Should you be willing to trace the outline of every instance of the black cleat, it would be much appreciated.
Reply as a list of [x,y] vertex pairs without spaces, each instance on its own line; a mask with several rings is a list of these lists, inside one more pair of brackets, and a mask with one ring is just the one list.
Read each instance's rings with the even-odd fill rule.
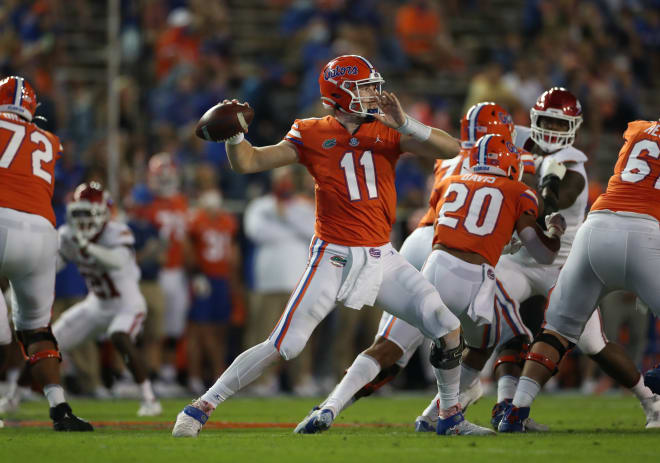
[[58,431],[85,432],[94,430],[93,426],[88,422],[74,415],[71,408],[68,404],[65,402],[50,408],[50,417],[53,422],[53,430]]

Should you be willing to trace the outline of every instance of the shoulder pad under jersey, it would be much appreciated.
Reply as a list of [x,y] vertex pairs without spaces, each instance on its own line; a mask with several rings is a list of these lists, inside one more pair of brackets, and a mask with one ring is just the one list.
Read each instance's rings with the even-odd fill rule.
[[132,246],[134,243],[134,237],[129,227],[124,223],[111,220],[106,225],[98,241],[98,244],[109,247],[120,246]]
[[546,156],[554,158],[558,162],[567,162],[584,163],[588,161],[587,156],[581,151],[571,146],[562,149],[550,155]]

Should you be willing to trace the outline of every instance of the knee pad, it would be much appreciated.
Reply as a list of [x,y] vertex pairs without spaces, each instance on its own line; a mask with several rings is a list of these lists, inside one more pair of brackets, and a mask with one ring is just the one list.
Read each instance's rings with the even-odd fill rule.
[[[528,336],[517,336],[504,343],[498,350],[498,356],[493,368],[494,372],[498,367],[498,366],[504,363],[509,363],[516,364],[522,367],[526,358],[530,346]],[[517,354],[503,355],[499,353],[505,350],[513,350],[517,352]]]
[[[46,331],[24,330],[18,331],[16,332],[18,340],[29,365],[33,365],[41,360],[49,358],[55,358],[60,361],[62,360],[57,341],[52,332],[51,326],[49,325]],[[55,347],[54,349],[46,349],[27,356],[28,345],[42,341],[51,341]]]
[[447,350],[445,340],[440,338],[440,347],[435,343],[432,344],[429,361],[436,368],[445,370],[455,368],[461,364],[462,353],[464,348],[464,342],[462,334],[460,337],[460,341],[458,346]]
[[532,346],[538,342],[543,342],[550,345],[558,352],[559,356],[557,362],[554,362],[546,356],[532,352],[529,352],[524,359],[539,363],[544,366],[554,375],[558,372],[558,365],[565,354],[569,350],[575,345],[571,342],[569,342],[568,350],[562,345],[558,338],[555,336],[546,332],[542,332],[536,337]]

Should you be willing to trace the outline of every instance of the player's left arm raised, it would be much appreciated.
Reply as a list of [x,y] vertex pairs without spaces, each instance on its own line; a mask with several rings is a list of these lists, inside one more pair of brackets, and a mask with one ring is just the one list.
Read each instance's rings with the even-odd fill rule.
[[401,151],[434,158],[451,158],[459,154],[461,142],[442,130],[428,126],[414,119],[404,112],[398,99],[394,93],[383,91],[379,98],[379,106],[382,113],[376,116],[383,124],[398,131],[403,134],[400,143]]

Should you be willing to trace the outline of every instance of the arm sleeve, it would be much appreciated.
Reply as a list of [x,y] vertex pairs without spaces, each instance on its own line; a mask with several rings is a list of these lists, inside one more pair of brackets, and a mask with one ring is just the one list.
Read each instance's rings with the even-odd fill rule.
[[116,270],[127,264],[132,257],[132,250],[125,246],[119,246],[111,248],[107,248],[90,242],[87,247],[86,252],[95,259],[98,264],[109,270]]
[[556,256],[557,252],[553,251],[545,246],[535,229],[531,227],[525,227],[519,234],[520,238],[530,255],[539,263],[543,265],[547,265],[552,264]]

